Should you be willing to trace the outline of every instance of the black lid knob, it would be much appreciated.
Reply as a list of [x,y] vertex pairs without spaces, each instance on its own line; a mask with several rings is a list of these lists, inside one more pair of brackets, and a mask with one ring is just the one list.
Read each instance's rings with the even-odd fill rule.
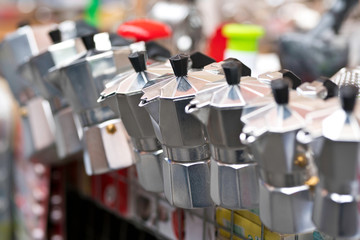
[[359,90],[356,86],[352,85],[345,85],[340,88],[340,92],[341,104],[344,111],[349,112],[353,111],[354,107],[355,107],[358,91]]
[[274,98],[277,104],[287,104],[289,101],[289,80],[285,79],[279,79],[271,81],[271,86]]
[[241,77],[244,76],[251,76],[251,69],[246,65],[239,60],[235,58],[228,58],[224,60],[224,64],[227,63],[232,62],[239,63],[241,66]]
[[229,61],[222,64],[222,66],[225,76],[225,78],[228,84],[231,85],[236,85],[240,83],[240,81],[242,74],[241,75],[242,70],[242,66],[241,62],[233,61]]
[[133,67],[136,72],[141,72],[146,70],[146,64],[145,53],[143,52],[133,52],[135,53],[131,53],[128,57]]
[[30,21],[28,20],[22,20],[17,23],[17,28],[20,28],[25,26],[30,25]]
[[146,48],[147,56],[152,59],[163,58],[167,59],[171,57],[171,55],[170,51],[161,45],[156,42],[152,41],[149,41],[145,43]]
[[334,82],[329,79],[325,77],[321,77],[315,80],[316,81],[322,82],[323,86],[327,89],[327,94],[326,99],[334,97],[338,95],[339,89],[338,85],[334,83]]
[[280,70],[281,74],[282,72],[283,78],[287,78],[287,80],[289,80],[290,87],[295,90],[298,86],[300,86],[302,82],[300,78],[294,73],[292,71],[285,69]]
[[192,68],[198,69],[202,69],[203,68],[207,65],[212,64],[210,63],[217,62],[214,59],[200,52],[196,52],[192,54],[191,53],[190,58],[192,62]]
[[188,66],[188,61],[189,57],[187,55],[183,54],[179,54],[179,55],[174,56],[169,59],[175,76],[179,77],[183,76],[187,76]]
[[83,35],[82,40],[84,44],[86,49],[88,50],[95,49],[96,45],[95,46],[94,35],[96,34],[92,34],[88,35],[84,36]]
[[54,44],[61,42],[61,31],[57,28],[53,30],[48,33],[51,39]]
[[109,39],[110,41],[112,46],[127,46],[131,44],[132,42],[122,37],[117,34],[113,33],[109,33]]

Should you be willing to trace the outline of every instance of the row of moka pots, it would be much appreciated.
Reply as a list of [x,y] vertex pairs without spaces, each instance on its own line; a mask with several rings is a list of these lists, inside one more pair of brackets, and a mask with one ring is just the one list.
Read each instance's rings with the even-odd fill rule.
[[[135,162],[140,183],[146,190],[163,193],[174,206],[186,208],[208,207],[214,204],[233,209],[250,209],[259,207],[261,220],[271,230],[283,233],[300,233],[310,231],[316,227],[331,236],[346,238],[358,238],[359,230],[357,163],[357,153],[359,138],[356,97],[357,89],[350,86],[340,89],[340,98],[329,98],[337,95],[337,86],[327,79],[301,84],[300,80],[289,71],[283,71],[263,74],[256,78],[250,77],[251,70],[235,59],[228,59],[221,63],[213,63],[204,57],[199,65],[195,54],[191,62],[186,55],[178,55],[165,62],[158,61],[156,56],[149,60],[140,44],[115,47],[109,43],[109,35],[103,33],[61,42],[50,46],[47,52],[54,64],[41,72],[35,60],[17,62],[18,68],[11,74],[4,75],[12,87],[15,97],[27,110],[27,116],[33,115],[37,117],[29,127],[32,134],[44,131],[47,121],[38,119],[43,116],[27,106],[35,97],[48,104],[48,109],[43,107],[44,118],[61,113],[65,107],[74,113],[80,124],[76,124],[72,113],[63,124],[53,125],[55,131],[62,133],[74,124],[71,133],[79,139],[80,149],[84,148],[84,158],[87,174],[98,174],[130,166]],[[8,40],[15,48],[1,47],[9,54],[1,60],[2,72],[9,69],[6,59],[15,59],[20,56],[16,49],[16,41]],[[80,43],[87,51],[77,52],[65,60],[56,62],[64,53],[49,50],[64,47],[66,53],[78,49]],[[22,76],[34,81],[37,89],[33,90]],[[55,162],[56,156],[40,155],[46,161]],[[44,93],[40,88],[46,84]],[[81,130],[83,135],[76,134]]]
[[[358,238],[359,218],[357,208],[357,129],[358,124],[353,110],[357,93],[357,87],[347,86],[342,88],[340,98],[329,99],[338,95],[338,87],[328,79],[319,79],[311,83],[303,83],[289,71],[283,71],[263,74],[256,78],[249,77],[251,72],[246,66],[233,59],[226,60],[222,63],[214,63],[206,66],[202,69],[192,69],[188,72],[188,57],[180,54],[169,59],[173,72],[150,79],[154,71],[151,65],[146,69],[144,53],[135,53],[129,56],[136,73],[122,80],[115,86],[111,86],[104,91],[98,101],[119,113],[136,149],[136,163],[140,182],[145,189],[153,191],[163,190],[169,202],[176,206],[186,208],[207,207],[214,204],[233,209],[243,209],[260,208],[260,216],[265,225],[274,231],[284,233],[301,233],[311,231],[316,227],[334,237]],[[349,153],[350,147],[353,152],[345,170],[336,166],[337,156],[342,156],[342,151]],[[341,135],[343,130],[345,135],[349,134],[349,126],[356,136],[349,136],[349,142],[342,143]],[[342,124],[337,128],[328,125],[338,118],[335,114],[343,116]],[[158,141],[157,148],[146,148],[144,143],[150,139],[154,142]],[[330,149],[343,143],[347,146],[336,149],[337,155]],[[145,134],[149,127],[151,121],[153,133]],[[327,134],[333,131],[337,133],[330,138]],[[155,178],[162,174],[162,178]]]
[[[173,73],[158,72],[168,65],[146,67],[145,53],[138,52],[128,55],[135,71],[131,76],[117,79],[118,83],[104,90],[98,101],[119,114],[132,141],[136,155],[136,165],[141,185],[149,191],[163,191],[169,202],[178,207],[187,208],[208,207],[214,204],[233,209],[250,209],[259,207],[261,220],[271,230],[283,233],[302,233],[312,231],[315,227],[331,236],[345,238],[359,238],[358,183],[358,160],[357,153],[359,137],[356,102],[358,90],[355,86],[345,86],[340,89],[340,97],[338,97],[338,86],[328,79],[322,78],[310,83],[304,83],[288,70],[263,74],[256,78],[250,77],[252,71],[236,59],[228,59],[220,63],[212,63],[200,69],[193,68],[188,71],[189,62],[187,55],[177,55],[169,59]],[[339,161],[347,161],[338,166]],[[152,78],[156,74],[163,75]]]

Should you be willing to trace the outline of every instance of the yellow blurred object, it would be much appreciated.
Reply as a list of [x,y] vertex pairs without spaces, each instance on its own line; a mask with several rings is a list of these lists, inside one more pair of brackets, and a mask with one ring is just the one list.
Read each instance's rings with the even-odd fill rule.
[[[112,3],[110,4],[106,4],[102,6],[101,7],[99,13],[99,26],[98,26],[100,29],[110,31],[115,29],[111,29],[115,27],[117,28],[118,26],[124,19],[126,15],[126,11],[123,5],[119,4]],[[118,23],[120,23],[119,24],[115,24]]]
[[[245,239],[260,240],[261,238],[261,223],[260,218],[256,214],[246,210],[240,210],[238,211],[234,211],[233,227],[234,235],[232,239],[237,240],[242,240],[244,237]],[[216,210],[216,222],[221,226],[226,229],[219,228],[219,239],[230,239],[231,235],[229,231],[227,230],[231,228],[231,212],[230,210],[218,207]],[[294,240],[296,239],[295,235],[283,234],[273,232],[264,227],[264,239],[269,240]],[[308,239],[312,239],[312,234],[310,233],[305,235],[299,236],[298,234],[298,238],[303,240]],[[241,236],[241,238],[236,236]]]

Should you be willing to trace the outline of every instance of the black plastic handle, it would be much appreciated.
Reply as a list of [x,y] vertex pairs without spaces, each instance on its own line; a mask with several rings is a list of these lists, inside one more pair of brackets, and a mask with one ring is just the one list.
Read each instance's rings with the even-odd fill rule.
[[328,99],[333,97],[338,96],[339,92],[339,88],[338,85],[329,79],[325,77],[321,77],[315,80],[316,81],[321,82],[323,85],[327,90],[327,95],[325,99]]
[[145,43],[147,55],[150,59],[158,59],[162,60],[163,59],[167,59],[171,57],[171,54],[169,50],[163,46],[153,41],[150,41]]
[[289,79],[290,87],[295,90],[297,87],[301,85],[302,81],[296,74],[291,71],[286,69],[283,69],[279,71],[282,73],[284,79],[285,77],[288,81]]
[[191,67],[197,69],[201,69],[205,67],[205,66],[217,61],[214,60],[214,59],[200,52],[195,52],[190,55],[190,60],[191,58],[192,63]]

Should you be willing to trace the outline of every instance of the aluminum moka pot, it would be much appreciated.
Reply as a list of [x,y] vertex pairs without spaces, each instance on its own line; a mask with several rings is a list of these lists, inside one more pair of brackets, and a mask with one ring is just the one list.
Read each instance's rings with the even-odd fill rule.
[[305,114],[319,106],[324,101],[302,97],[294,91],[289,94],[289,80],[279,79],[271,82],[271,85],[275,101],[269,101],[269,103],[256,108],[259,103],[264,103],[266,98],[255,99],[254,102],[249,104],[250,110],[240,118],[246,124],[240,137],[242,142],[249,145],[255,160],[259,165],[260,181],[259,179],[260,199],[259,204],[261,221],[272,231],[283,233],[305,233],[313,230],[314,226],[311,219],[313,203],[313,194],[311,190],[311,183],[316,176],[316,169],[311,155],[307,145],[298,142],[296,137],[298,132],[305,126]]
[[[133,165],[132,145],[131,147],[130,139],[125,130],[122,122],[110,108],[102,106],[97,100],[106,85],[110,83],[115,76],[121,72],[125,72],[132,69],[127,57],[131,51],[130,47],[111,48],[111,44],[107,33],[99,33],[101,34],[90,35],[82,37],[82,39],[87,51],[71,62],[51,70],[46,79],[60,89],[79,119],[84,133],[84,160],[86,171],[88,175],[99,174],[118,169],[127,167]],[[105,50],[97,50],[101,48]]]
[[162,171],[163,151],[159,142],[156,137],[148,114],[144,108],[139,107],[140,98],[143,94],[142,89],[146,83],[160,75],[146,70],[146,56],[145,52],[136,52],[129,55],[129,59],[135,72],[124,79],[120,80],[119,84],[114,85],[115,89],[109,88],[105,89],[98,101],[109,105],[114,111],[119,113],[125,127],[132,141],[136,158],[136,167],[140,184],[145,190],[153,192],[163,192],[163,186]]
[[49,32],[49,34],[54,44],[49,46],[47,50],[28,59],[25,63],[20,66],[19,70],[25,79],[36,88],[38,94],[49,102],[54,120],[55,124],[55,141],[58,158],[56,158],[51,163],[61,163],[66,159],[70,159],[79,154],[82,150],[82,145],[77,130],[76,121],[74,118],[73,112],[60,90],[51,84],[46,80],[46,76],[50,68],[61,64],[72,59],[79,54],[86,51],[85,47],[80,39],[78,38],[61,41],[61,33],[59,29],[56,29]]
[[207,84],[186,107],[186,112],[192,114],[198,118],[206,127],[210,144],[211,154],[211,178],[210,185],[211,196],[214,203],[222,207],[233,209],[253,209],[258,208],[259,196],[257,164],[249,155],[246,146],[240,142],[239,136],[244,125],[240,121],[241,114],[243,109],[247,103],[255,98],[262,97],[271,93],[271,89],[269,85],[260,82],[256,79],[251,77],[251,70],[245,65],[238,61],[226,61],[222,66],[226,81],[220,81]]
[[314,139],[320,135],[322,142],[322,148],[316,161],[318,168],[318,173],[320,181],[316,188],[315,199],[313,213],[313,221],[318,230],[337,239],[360,239],[360,209],[359,211],[360,197],[359,182],[360,176],[359,172],[360,146],[360,104],[357,98],[358,92],[358,88],[352,85],[348,85],[340,88],[340,98],[330,99],[327,108],[322,110],[311,113],[307,116],[308,124],[306,129]]
[[175,206],[185,208],[193,208],[208,207],[212,205],[212,201],[210,195],[210,175],[209,166],[210,150],[206,138],[206,132],[202,124],[193,116],[185,113],[185,107],[194,97],[197,91],[207,83],[212,81],[221,80],[222,76],[200,71],[188,73],[188,57],[185,55],[177,55],[169,59],[175,74],[167,74],[147,83],[143,89],[144,95],[142,96],[140,106],[145,107],[150,116],[156,135],[163,148],[165,157],[163,164],[164,193],[168,201]]
[[32,27],[26,25],[18,28],[15,32],[8,34],[0,44],[0,70],[2,75],[7,81],[14,96],[21,108],[21,119],[23,127],[23,135],[25,142],[25,157],[37,159],[37,161],[48,162],[52,161],[57,158],[54,145],[55,138],[54,133],[54,120],[52,117],[49,103],[42,98],[37,96],[35,90],[31,84],[26,81],[17,70],[19,66],[29,58],[35,55],[44,48],[50,46],[50,39],[44,38],[43,34],[49,30],[49,27]]
[[[163,152],[161,145],[157,139],[152,126],[150,118],[145,109],[138,106],[144,85],[156,77],[168,73],[172,73],[170,62],[162,62],[166,56],[168,52],[164,51],[165,49],[159,45],[146,43],[146,54],[150,51],[149,59],[145,59],[145,52],[136,52],[128,56],[135,71],[129,76],[125,76],[121,74],[115,77],[113,82],[120,82],[105,89],[98,101],[105,105],[109,106],[113,111],[119,114],[129,135],[131,136],[134,147],[136,159],[136,166],[140,185],[148,191],[155,192],[163,192],[163,181],[162,168]],[[200,52],[196,52],[190,55],[191,60],[189,64],[193,71],[199,71],[203,66],[215,61]],[[146,65],[147,61],[149,65],[147,69]]]

